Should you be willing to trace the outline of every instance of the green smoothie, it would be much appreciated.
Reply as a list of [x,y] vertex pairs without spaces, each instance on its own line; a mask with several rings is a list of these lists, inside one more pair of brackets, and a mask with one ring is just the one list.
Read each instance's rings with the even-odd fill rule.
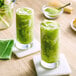
[[17,8],[16,17],[16,27],[17,41],[20,42],[22,44],[28,44],[32,42],[33,40],[33,10],[29,8],[19,8],[18,10]]
[[57,17],[59,14],[60,16],[60,14],[62,10],[63,9],[59,9],[59,10],[55,8],[51,7],[45,7],[44,11],[46,12],[44,13],[50,17]]
[[42,22],[40,27],[41,33],[41,57],[44,62],[49,63],[54,63],[58,61],[59,59],[59,24],[57,22],[53,21],[46,20]]

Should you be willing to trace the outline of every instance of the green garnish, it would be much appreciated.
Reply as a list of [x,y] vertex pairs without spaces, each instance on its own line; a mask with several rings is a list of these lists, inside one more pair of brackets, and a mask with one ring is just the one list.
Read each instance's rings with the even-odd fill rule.
[[12,48],[14,44],[14,41],[12,40],[0,40],[0,59],[10,59],[11,57],[12,52]]

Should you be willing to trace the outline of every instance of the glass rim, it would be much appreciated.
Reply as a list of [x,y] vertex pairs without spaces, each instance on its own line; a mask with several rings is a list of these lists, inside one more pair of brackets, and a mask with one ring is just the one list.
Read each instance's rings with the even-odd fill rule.
[[23,8],[31,10],[31,13],[29,14],[19,14],[22,15],[30,15],[34,14],[34,10],[32,8],[26,7],[21,7],[16,9],[16,13],[20,11],[18,10]]
[[[56,25],[61,25],[59,24],[55,21],[51,20],[45,20],[41,22],[40,22],[40,27],[42,27],[46,29],[57,29],[59,27]],[[46,21],[47,22],[53,22],[57,23],[54,28],[48,27],[47,27]],[[41,23],[44,23],[46,26],[43,26]]]

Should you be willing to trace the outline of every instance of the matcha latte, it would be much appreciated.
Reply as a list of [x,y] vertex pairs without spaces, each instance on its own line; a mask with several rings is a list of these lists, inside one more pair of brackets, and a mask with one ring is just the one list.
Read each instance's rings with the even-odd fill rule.
[[[56,22],[55,21],[49,21],[49,20],[46,20],[41,23],[41,25],[40,25],[40,31],[41,31],[41,63],[44,67],[46,67],[46,68],[55,68],[57,65],[54,64],[57,64],[59,59],[59,24]],[[53,64],[53,66],[52,65]],[[55,65],[55,66],[54,66]]]
[[21,49],[25,49],[30,48],[33,40],[33,10],[31,8],[27,8],[25,7],[23,8],[18,8],[16,12],[16,28],[17,42],[19,44],[16,44],[17,47]]

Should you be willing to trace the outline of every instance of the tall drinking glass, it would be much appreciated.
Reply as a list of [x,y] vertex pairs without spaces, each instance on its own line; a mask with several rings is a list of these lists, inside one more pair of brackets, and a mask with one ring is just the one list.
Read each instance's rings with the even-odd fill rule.
[[41,24],[40,26],[41,36],[41,65],[46,68],[51,69],[56,68],[58,66],[59,58],[59,24],[57,22],[48,20],[44,20]]
[[15,1],[16,0],[0,0],[0,30],[3,29],[5,29],[12,25],[13,17],[13,9]]
[[27,49],[31,47],[32,47],[33,39],[33,15],[34,17],[33,9],[25,7],[21,8],[18,8],[16,12],[16,32],[17,38],[16,36],[17,42],[16,43],[16,47],[20,49]]

